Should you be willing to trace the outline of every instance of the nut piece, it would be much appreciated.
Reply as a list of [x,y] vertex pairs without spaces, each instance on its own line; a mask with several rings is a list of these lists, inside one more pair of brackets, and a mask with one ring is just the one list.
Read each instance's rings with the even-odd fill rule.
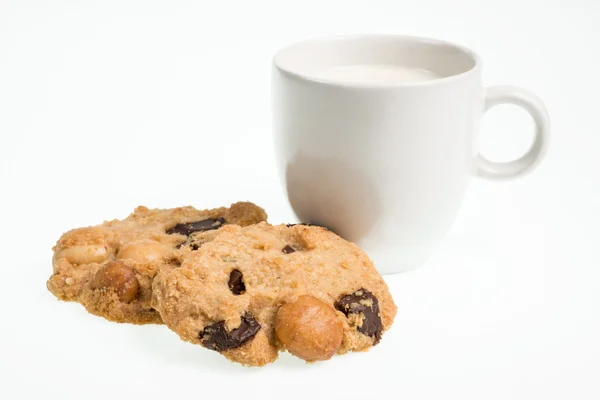
[[117,259],[130,259],[134,261],[142,263],[147,262],[151,262],[164,259],[172,249],[156,241],[148,239],[133,242],[127,243],[121,247],[117,255]]
[[336,353],[342,342],[343,330],[342,324],[337,318],[334,309],[327,304],[311,296],[306,295],[298,298],[295,302],[284,304],[279,310],[276,318],[275,333],[285,348],[292,354],[309,362],[329,359]]
[[83,264],[100,263],[106,260],[110,255],[107,249],[104,245],[78,245],[63,249],[54,255],[54,264],[60,259],[65,258],[72,264]]
[[102,288],[115,290],[120,300],[127,303],[133,301],[137,296],[139,288],[139,283],[132,268],[131,268],[121,261],[114,261],[109,263],[97,271],[92,285],[94,289],[100,289]]

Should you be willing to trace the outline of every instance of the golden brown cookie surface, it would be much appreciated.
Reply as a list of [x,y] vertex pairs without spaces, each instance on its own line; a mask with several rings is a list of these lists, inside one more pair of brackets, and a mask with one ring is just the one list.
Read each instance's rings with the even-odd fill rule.
[[198,210],[192,207],[184,207],[164,210],[139,207],[126,219],[109,221],[97,226],[75,229],[64,234],[54,247],[53,274],[47,282],[48,289],[59,299],[69,301],[79,301],[89,312],[116,322],[143,323],[162,323],[160,316],[150,305],[153,279],[161,269],[178,266],[183,258],[198,248],[196,237],[201,232],[213,232],[229,224],[249,225],[266,220],[267,216],[263,209],[251,203],[239,202],[228,208],[224,207],[210,210]]
[[276,359],[279,351],[285,350],[308,361],[326,360],[335,354],[366,350],[379,342],[384,332],[391,327],[396,311],[396,307],[385,283],[366,254],[355,245],[320,227],[300,225],[290,226],[261,223],[249,227],[226,226],[215,232],[199,234],[200,248],[185,259],[180,267],[162,270],[154,280],[152,304],[160,313],[165,323],[185,340],[218,351],[231,360],[248,365],[263,365]]

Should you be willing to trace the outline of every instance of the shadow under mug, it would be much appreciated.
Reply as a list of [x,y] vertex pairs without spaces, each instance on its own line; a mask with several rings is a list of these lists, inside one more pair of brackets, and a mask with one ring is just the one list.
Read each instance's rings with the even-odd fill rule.
[[[278,168],[292,208],[301,221],[325,226],[364,249],[382,274],[411,270],[423,264],[449,229],[459,210],[470,178],[474,175],[490,179],[513,178],[532,170],[541,160],[548,146],[550,127],[547,111],[539,99],[523,89],[506,86],[484,88],[481,83],[481,60],[473,51],[444,41],[396,35],[362,35],[314,39],[291,45],[279,51],[274,58],[272,79],[274,136]],[[518,105],[530,113],[537,125],[534,144],[522,157],[512,162],[500,163],[490,161],[479,155],[477,138],[481,117],[486,110],[503,102]],[[420,81],[393,82],[361,80],[343,81],[325,73],[328,69],[358,65],[396,66],[432,71],[437,78]]]

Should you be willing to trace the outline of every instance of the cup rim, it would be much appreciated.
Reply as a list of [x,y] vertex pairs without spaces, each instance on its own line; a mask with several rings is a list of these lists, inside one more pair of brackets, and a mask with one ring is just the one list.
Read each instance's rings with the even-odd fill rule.
[[[276,69],[297,79],[325,85],[348,88],[369,88],[378,89],[393,88],[420,87],[436,85],[452,82],[464,78],[473,74],[481,68],[482,61],[478,54],[465,46],[441,39],[421,36],[398,34],[378,34],[347,34],[323,36],[310,38],[293,42],[279,49],[272,58],[272,64]],[[359,39],[386,39],[401,40],[451,47],[459,51],[468,57],[473,61],[473,66],[468,70],[452,75],[424,81],[413,82],[376,83],[372,82],[344,82],[333,79],[320,78],[299,72],[292,71],[286,67],[282,66],[279,60],[284,52],[294,48],[296,46],[313,43],[332,41],[341,41],[356,40]]]

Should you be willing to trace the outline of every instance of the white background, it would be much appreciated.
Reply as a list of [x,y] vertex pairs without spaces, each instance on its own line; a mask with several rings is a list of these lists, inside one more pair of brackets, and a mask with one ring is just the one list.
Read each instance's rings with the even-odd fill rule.
[[[0,5],[0,237],[1,248],[0,299],[3,306],[0,330],[0,399],[90,399],[269,398],[528,399],[600,399],[600,184],[598,97],[600,86],[600,3],[594,0],[446,0],[161,1],[2,1]],[[461,43],[477,51],[484,60],[484,83],[522,85],[544,98],[553,119],[553,139],[546,161],[533,174],[515,181],[497,183],[474,179],[453,229],[428,263],[414,272],[385,277],[398,305],[397,320],[380,345],[368,353],[352,354],[310,366],[286,354],[266,368],[246,368],[230,363],[213,352],[182,342],[164,326],[115,325],[87,314],[79,304],[58,302],[44,287],[51,270],[51,246],[65,230],[127,215],[135,206],[168,207],[191,204],[203,209],[248,199],[265,207],[274,223],[294,220],[274,170],[270,122],[270,64],[272,53],[287,43],[316,35],[373,32],[431,36]],[[494,110],[483,120],[482,151],[495,160],[518,157],[531,140],[532,123],[523,112],[506,106]]]

